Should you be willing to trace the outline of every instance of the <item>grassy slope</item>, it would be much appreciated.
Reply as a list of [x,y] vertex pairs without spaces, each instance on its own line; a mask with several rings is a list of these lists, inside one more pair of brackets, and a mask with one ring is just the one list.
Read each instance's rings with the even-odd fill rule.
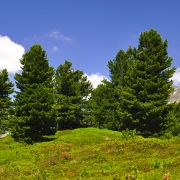
[[172,180],[180,180],[180,138],[169,140],[148,139],[144,139],[141,137],[130,138],[126,139],[121,133],[107,130],[101,130],[93,128],[60,131],[48,142],[36,143],[33,145],[27,145],[15,142],[13,140],[10,136],[0,139],[0,179],[6,180],[7,179],[46,179],[50,180],[61,179],[95,179],[99,180],[104,179],[110,179],[114,180],[123,179],[129,179],[125,176],[134,176],[135,179],[154,180],[158,180],[163,179],[163,177],[166,172],[170,172]]

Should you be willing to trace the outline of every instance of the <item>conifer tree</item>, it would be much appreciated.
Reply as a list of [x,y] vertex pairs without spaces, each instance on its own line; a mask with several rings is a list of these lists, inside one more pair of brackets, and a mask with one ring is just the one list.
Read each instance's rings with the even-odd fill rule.
[[112,86],[112,83],[106,80],[103,80],[102,82],[103,84],[98,85],[98,87],[92,91],[91,96],[88,101],[87,108],[89,112],[89,113],[85,120],[87,123],[88,124],[94,127],[103,128],[107,128],[113,130],[120,130],[122,124],[120,120],[118,115],[119,109],[119,103],[117,99],[116,100],[117,95],[115,93],[117,89]]
[[164,132],[168,125],[167,121],[168,117],[169,106],[167,104],[170,94],[173,90],[172,85],[173,83],[170,79],[175,71],[175,67],[171,67],[172,62],[172,58],[168,56],[167,48],[168,44],[167,40],[163,41],[160,35],[157,31],[150,29],[152,30],[141,33],[139,40],[139,45],[136,52],[134,56],[134,64],[128,66],[130,67],[125,77],[127,84],[124,89],[122,97],[124,111],[128,114],[126,121],[124,123],[124,127],[127,127],[131,129],[135,129],[145,136],[159,135]]
[[175,102],[167,105],[170,106],[170,109],[168,113],[169,117],[168,128],[167,128],[164,136],[169,138],[173,136],[179,136],[180,132],[180,102]]
[[63,65],[59,65],[56,71],[55,78],[55,85],[56,99],[56,103],[57,117],[59,128],[60,129],[72,129],[77,128],[82,126],[83,120],[87,112],[86,113],[85,105],[87,101],[87,99],[92,90],[92,86],[90,82],[86,80],[88,79],[87,78],[82,71],[78,70],[74,70],[72,67],[72,63],[66,60],[64,64]]
[[[110,73],[110,82],[108,82],[109,86],[109,91],[111,91],[111,95],[105,99],[109,99],[109,106],[110,110],[112,107],[110,106],[114,105],[113,112],[110,113],[113,114],[114,114],[113,122],[117,122],[115,123],[112,124],[118,124],[118,130],[120,130],[123,128],[125,120],[126,121],[127,121],[127,117],[129,117],[129,114],[123,109],[126,109],[125,105],[123,102],[123,100],[125,88],[127,88],[129,84],[132,80],[132,76],[127,75],[132,71],[132,70],[135,64],[135,60],[134,56],[135,56],[136,51],[135,47],[134,49],[130,46],[126,52],[122,50],[119,51],[116,56],[114,60],[110,60],[108,63],[108,65]],[[116,130],[117,128],[116,126],[116,128],[114,127]]]
[[12,107],[13,103],[11,100],[10,96],[14,91],[13,86],[14,86],[12,82],[9,80],[8,73],[6,69],[3,69],[0,73],[0,134],[2,134],[9,130],[9,121],[11,114],[10,112]]
[[122,125],[121,129],[135,129],[145,136],[158,135],[162,134],[168,127],[170,119],[168,111],[172,109],[167,103],[171,92],[173,91],[172,86],[173,83],[170,79],[175,71],[175,67],[171,67],[172,62],[172,58],[168,57],[167,48],[167,40],[163,41],[160,35],[156,31],[151,29],[152,30],[141,33],[139,40],[139,45],[137,49],[129,47],[127,51],[120,50],[116,56],[115,60],[108,62],[108,66],[110,70],[110,74],[112,86],[112,91],[114,91],[115,99],[119,107],[117,111],[118,111],[120,121]]
[[52,80],[54,72],[53,67],[50,67],[45,50],[44,51],[40,45],[35,45],[30,48],[30,50],[25,53],[20,61],[22,65],[22,73],[15,73],[16,86],[20,90],[16,92],[15,99],[15,114],[16,118],[14,118],[12,131],[11,133],[13,138],[31,143],[34,141],[40,141],[43,135],[50,135],[56,133],[56,123],[55,112],[53,108],[54,102],[54,93]]
[[131,65],[133,67],[135,62],[133,61],[135,60],[134,57],[136,51],[135,47],[134,49],[130,46],[126,52],[125,52],[122,50],[119,51],[116,56],[114,60],[110,60],[108,63],[108,69],[109,67],[111,81],[114,86],[119,86],[119,88],[126,86],[127,82],[127,78],[126,80],[125,77]]
[[110,73],[110,81],[104,80],[101,82],[104,84],[100,84],[96,89],[94,89],[88,102],[89,115],[86,119],[87,122],[93,126],[101,128],[107,128],[113,130],[121,130],[128,114],[127,112],[123,110],[122,92],[123,92],[125,86],[127,86],[127,79],[125,79],[125,77],[129,70],[129,66],[130,64],[133,68],[134,61],[133,54],[135,53],[135,49],[133,49],[130,46],[126,53],[122,50],[119,51],[116,56],[114,60],[109,60],[108,65]]

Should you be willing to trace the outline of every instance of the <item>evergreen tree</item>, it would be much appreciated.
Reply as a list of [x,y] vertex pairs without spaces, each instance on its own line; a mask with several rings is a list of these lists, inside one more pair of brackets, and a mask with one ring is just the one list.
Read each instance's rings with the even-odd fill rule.
[[133,66],[128,66],[130,67],[127,74],[123,77],[127,80],[127,84],[124,89],[122,97],[124,111],[127,113],[127,118],[124,124],[125,128],[135,129],[140,132],[145,136],[159,135],[164,132],[168,125],[167,121],[168,117],[169,106],[167,104],[171,92],[173,91],[172,86],[173,83],[170,79],[175,71],[174,67],[170,68],[172,62],[172,58],[168,57],[167,48],[168,44],[167,40],[163,41],[160,35],[155,30],[151,30],[145,32],[140,35],[138,48],[134,56],[134,62]]
[[56,71],[55,77],[55,81],[56,103],[56,108],[58,115],[58,121],[59,129],[72,129],[77,128],[81,126],[84,118],[87,113],[85,107],[86,102],[88,97],[92,90],[92,86],[90,82],[86,80],[88,79],[87,78],[82,71],[78,70],[74,70],[72,67],[72,63],[66,60],[64,64],[59,66]]
[[126,120],[127,112],[123,111],[123,104],[122,97],[123,91],[125,86],[127,86],[127,79],[125,79],[125,76],[129,70],[129,66],[130,64],[133,68],[134,61],[133,54],[135,53],[135,49],[132,49],[130,46],[126,53],[122,50],[119,51],[116,56],[114,60],[109,60],[108,65],[110,71],[110,75],[111,81],[103,80],[103,84],[101,84],[94,90],[93,91],[90,98],[88,102],[89,116],[85,119],[90,122],[89,123],[96,127],[103,128],[107,128],[113,130],[121,130],[125,120]]
[[14,86],[12,82],[9,80],[8,73],[6,69],[3,69],[0,73],[0,134],[2,134],[9,130],[9,121],[11,113],[10,112],[12,108],[13,103],[12,102],[10,97],[9,97],[14,91],[13,86]]
[[52,80],[54,72],[53,67],[50,67],[48,62],[46,53],[40,45],[33,45],[29,51],[25,53],[20,61],[22,65],[22,74],[17,73],[15,74],[16,86],[20,90],[16,92],[15,99],[15,114],[16,118],[14,118],[12,131],[11,133],[13,138],[31,143],[34,141],[40,141],[43,135],[48,135],[55,134],[56,130],[56,123],[55,112],[53,108],[54,102],[54,92]]
[[[136,49],[130,46],[126,52],[122,50],[119,51],[116,56],[114,60],[110,60],[108,63],[109,71],[110,71],[111,85],[111,91],[113,94],[113,96],[111,98],[113,97],[114,101],[114,104],[116,104],[116,111],[115,111],[117,119],[116,121],[120,124],[121,124],[120,130],[124,129],[126,127],[124,126],[127,121],[128,118],[129,120],[130,115],[126,110],[126,105],[124,102],[124,97],[127,101],[126,94],[127,88],[132,86],[131,85],[134,77],[129,74],[134,70],[135,64]],[[131,102],[131,98],[129,98],[129,102]]]
[[120,50],[117,54],[115,59],[108,62],[108,67],[110,72],[110,76],[112,84],[116,87],[119,86],[119,88],[123,87],[127,85],[127,79],[125,79],[126,75],[128,72],[130,67],[133,67],[135,63],[135,58],[134,58],[136,50],[135,47],[133,50],[131,46],[130,46],[126,52],[122,51],[124,50]]
[[116,88],[114,89],[111,82],[110,82],[106,80],[102,80],[103,84],[98,85],[98,87],[92,91],[92,93],[90,98],[88,101],[87,108],[89,112],[89,113],[85,120],[87,123],[88,124],[94,127],[103,128],[107,128],[113,130],[120,130],[122,124],[120,120],[118,115],[119,109],[119,103],[116,98],[117,97],[115,93],[116,92]]
[[176,102],[168,104],[169,108],[168,117],[170,119],[166,119],[169,120],[168,123],[168,125],[164,135],[168,138],[171,138],[173,136],[179,136],[180,134],[180,102]]

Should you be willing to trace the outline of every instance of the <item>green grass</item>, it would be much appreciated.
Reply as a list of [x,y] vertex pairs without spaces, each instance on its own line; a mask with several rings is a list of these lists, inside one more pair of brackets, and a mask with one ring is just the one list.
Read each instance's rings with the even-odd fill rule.
[[[85,129],[67,130],[57,132],[55,136],[51,136],[49,142],[36,143],[32,145],[28,145],[16,142],[9,136],[0,140],[0,179],[4,180],[9,179],[17,180],[32,179],[36,180],[40,179],[47,180],[53,180],[60,179],[64,180],[69,179],[77,179],[118,180],[132,179],[143,180],[161,180],[166,173],[170,173],[171,180],[180,180],[180,138],[176,138],[169,140],[163,140],[152,138],[145,139],[139,136],[127,136],[128,134],[103,129],[103,130],[92,128],[83,128]],[[165,180],[169,180],[167,177]]]

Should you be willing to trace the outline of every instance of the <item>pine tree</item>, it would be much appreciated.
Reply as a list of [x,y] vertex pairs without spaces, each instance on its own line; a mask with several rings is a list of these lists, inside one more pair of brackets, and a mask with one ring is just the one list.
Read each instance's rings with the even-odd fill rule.
[[116,88],[114,89],[111,82],[110,82],[106,80],[102,80],[103,84],[98,85],[98,87],[92,91],[91,96],[88,101],[87,108],[89,111],[89,113],[85,120],[87,123],[88,124],[94,127],[103,128],[107,128],[113,130],[120,130],[122,124],[120,120],[118,115],[119,113],[119,103],[117,99],[115,98],[117,97],[115,93],[116,92]]
[[93,126],[100,128],[107,128],[113,130],[121,130],[126,119],[128,115],[128,113],[123,110],[122,92],[124,91],[124,87],[127,86],[127,79],[125,79],[125,77],[129,70],[129,66],[130,64],[133,68],[134,61],[133,54],[135,53],[135,49],[133,49],[130,46],[126,53],[122,50],[119,51],[116,56],[114,60],[109,60],[108,65],[110,73],[110,78],[111,78],[110,82],[106,80],[101,81],[104,84],[100,84],[96,89],[94,89],[88,102],[89,115],[86,119],[87,122]]
[[54,102],[54,93],[52,80],[54,72],[53,67],[50,67],[48,62],[46,53],[40,45],[33,45],[29,51],[25,53],[20,61],[22,65],[22,74],[17,73],[15,74],[16,86],[20,90],[16,92],[15,99],[15,114],[16,118],[14,118],[12,131],[11,133],[13,138],[31,143],[34,141],[40,141],[43,135],[48,135],[55,134],[56,130],[56,123],[55,112],[53,108]]
[[135,60],[134,57],[136,51],[135,47],[134,49],[132,49],[131,45],[125,53],[123,50],[120,50],[117,54],[115,59],[108,62],[108,69],[109,67],[111,81],[114,86],[119,86],[119,88],[126,86],[127,82],[127,78],[126,80],[125,77],[129,70],[130,66],[134,67],[133,66],[135,62],[133,61]]
[[13,87],[14,87],[13,83],[9,80],[8,73],[6,69],[3,69],[0,73],[0,134],[2,134],[9,130],[9,121],[11,114],[10,112],[12,108],[13,102],[11,100],[10,96],[14,91]]
[[77,128],[82,126],[82,123],[85,116],[87,112],[86,113],[85,105],[87,101],[87,99],[92,90],[92,86],[90,82],[86,80],[88,79],[87,78],[82,71],[78,70],[74,70],[72,67],[72,63],[66,60],[64,64],[59,66],[58,67],[56,71],[55,77],[55,81],[56,103],[56,109],[58,113],[58,119],[57,117],[59,128],[60,129],[72,129]]
[[128,127],[131,129],[135,129],[140,132],[145,136],[159,135],[163,133],[167,127],[168,110],[169,106],[167,104],[171,92],[173,91],[172,86],[173,83],[170,79],[175,71],[175,67],[171,67],[172,62],[172,58],[168,57],[167,48],[168,44],[167,40],[163,41],[160,35],[154,30],[152,30],[141,33],[139,40],[139,45],[136,52],[134,56],[134,63],[124,78],[127,80],[127,85],[124,89],[122,98],[124,106],[124,111],[126,111],[128,115],[123,127]]
[[168,128],[167,128],[165,133],[164,136],[168,138],[171,138],[173,136],[179,136],[180,132],[180,102],[175,102],[167,105],[170,106],[168,114],[169,119],[168,124]]
[[[130,115],[125,109],[126,109],[125,105],[123,101],[124,93],[126,93],[125,89],[131,84],[132,80],[133,79],[131,75],[130,76],[128,75],[133,69],[135,65],[135,57],[136,51],[135,47],[134,49],[130,46],[126,52],[122,50],[119,51],[116,56],[114,60],[109,60],[108,65],[110,73],[110,77],[109,88],[108,88],[111,93],[111,95],[105,99],[109,99],[109,109],[114,103],[114,110],[113,112],[114,116],[113,120],[114,124],[118,124],[118,130],[122,130],[124,126],[125,121],[126,122]],[[116,116],[116,121],[115,119]]]

